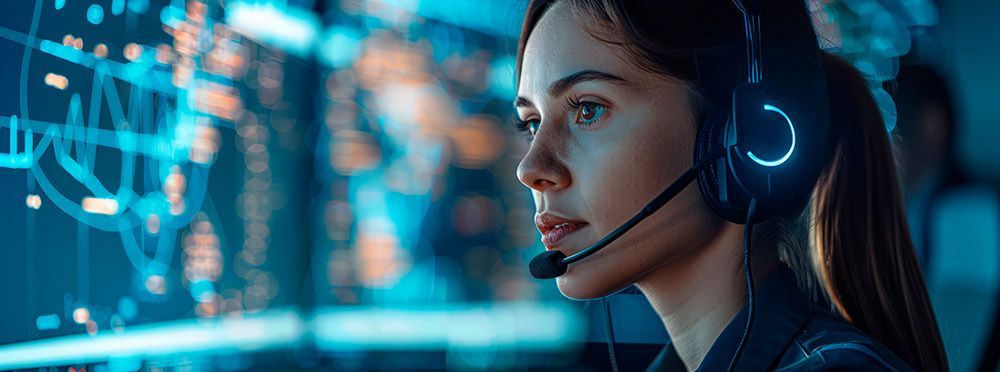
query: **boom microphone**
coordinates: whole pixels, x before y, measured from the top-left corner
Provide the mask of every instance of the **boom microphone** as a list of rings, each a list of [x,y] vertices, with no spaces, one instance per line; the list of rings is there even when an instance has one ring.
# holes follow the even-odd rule
[[[542,252],[532,259],[529,264],[529,270],[532,276],[539,279],[551,279],[565,274],[569,264],[577,262],[599,251],[656,211],[672,199],[694,180],[702,169],[711,162],[722,156],[722,149],[717,149],[706,156],[687,170],[677,179],[657,195],[636,214],[623,224],[594,244],[568,257],[560,251],[556,250]]]

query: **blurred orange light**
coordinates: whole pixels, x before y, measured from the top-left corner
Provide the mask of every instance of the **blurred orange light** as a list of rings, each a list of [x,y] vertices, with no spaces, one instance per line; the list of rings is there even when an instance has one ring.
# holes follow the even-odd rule
[[[57,89],[61,90],[65,90],[67,88],[69,81],[65,76],[53,73],[47,73],[44,78],[45,84]]]
[[[40,208],[42,202],[40,196],[36,194],[29,194],[26,198],[26,204],[29,208],[37,210]]]
[[[102,59],[107,57],[108,55],[108,49],[106,45],[102,43],[100,43],[95,46],[93,54],[97,57]]]
[[[98,326],[96,322],[92,319],[87,321],[85,326],[88,334],[92,336],[96,335],[98,331]]]
[[[119,207],[117,200],[112,198],[107,198],[85,197],[82,201],[82,209],[89,213],[107,215],[114,215],[118,213]]]
[[[154,235],[158,233],[160,229],[160,219],[158,215],[154,214],[151,214],[146,218],[145,223],[146,229],[149,233]]]
[[[359,281],[368,287],[379,288],[391,287],[410,269],[410,263],[408,253],[399,247],[399,239],[394,235],[386,233],[365,232],[360,234],[356,249]]]
[[[171,204],[170,213],[174,215],[180,215],[185,211],[184,195],[186,191],[187,181],[185,176],[180,172],[180,168],[176,165],[171,168],[171,172],[166,178],[163,184],[163,191],[169,203]]]
[[[137,61],[141,57],[142,51],[142,47],[135,43],[128,43],[125,47],[123,51],[124,57],[130,61]]]
[[[358,170],[371,169],[377,166],[381,160],[381,155],[380,150],[377,146],[374,139],[369,135],[359,131],[341,131],[336,133],[334,139],[330,143],[330,160],[331,164],[338,173],[345,174],[351,174]]]
[[[169,45],[165,44],[159,44],[156,49],[156,61],[161,64],[168,64],[174,61],[174,54],[172,49]]]
[[[87,323],[90,319],[90,314],[89,310],[85,307],[79,307],[74,310],[72,315],[74,322],[78,324],[82,324]]]
[[[201,164],[209,164],[214,161],[216,155],[220,149],[221,136],[219,132],[215,127],[200,125],[195,128],[194,138],[192,139],[191,150],[189,154],[189,159],[194,162]]]
[[[146,278],[145,283],[146,290],[153,294],[161,295],[166,293],[166,281],[164,277],[159,275],[151,275]]]
[[[457,158],[455,160],[458,165],[464,168],[483,168],[493,163],[502,155],[505,148],[505,138],[499,127],[499,119],[491,116],[479,115],[467,119],[447,132],[455,146]]]

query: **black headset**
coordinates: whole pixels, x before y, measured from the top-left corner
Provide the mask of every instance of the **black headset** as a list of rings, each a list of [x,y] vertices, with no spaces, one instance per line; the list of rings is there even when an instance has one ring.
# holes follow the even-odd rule
[[[532,276],[541,279],[549,279],[564,275],[569,264],[577,262],[599,251],[664,205],[697,178],[701,195],[714,212],[727,221],[746,225],[744,232],[743,262],[748,288],[748,304],[747,323],[743,336],[728,369],[733,370],[745,345],[752,326],[754,303],[752,275],[748,262],[752,224],[799,211],[810,196],[813,187],[827,157],[829,146],[825,105],[813,104],[820,101],[810,77],[822,76],[821,70],[811,69],[797,70],[802,66],[817,66],[817,63],[797,63],[798,58],[768,57],[786,62],[782,67],[786,74],[800,72],[801,76],[784,76],[777,89],[764,79],[761,27],[762,0],[731,0],[743,17],[747,68],[745,81],[733,87],[730,110],[717,109],[701,122],[696,141],[693,165],[630,219],[596,243],[568,257],[558,250],[546,251],[533,258],[529,266]],[[805,83],[797,84],[797,79],[806,79]],[[730,59],[719,65],[731,65]]]
[[[700,192],[716,214],[731,222],[743,224],[764,221],[780,215],[799,210],[810,195],[812,187],[826,157],[827,141],[822,134],[826,132],[825,110],[816,111],[817,107],[800,101],[806,97],[791,97],[789,92],[777,91],[764,81],[760,23],[761,1],[732,0],[743,16],[746,39],[747,69],[745,81],[733,88],[729,114],[712,114],[700,125],[694,156],[696,166],[705,163],[698,176]],[[747,220],[752,200],[757,202],[755,213]],[[795,104],[782,104],[787,100]]]

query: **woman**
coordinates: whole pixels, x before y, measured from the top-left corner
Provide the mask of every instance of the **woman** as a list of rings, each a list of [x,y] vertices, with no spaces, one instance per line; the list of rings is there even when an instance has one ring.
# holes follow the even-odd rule
[[[723,219],[707,204],[697,186],[689,186],[671,201],[600,252],[571,266],[556,282],[565,296],[580,299],[600,298],[635,283],[658,313],[671,338],[650,369],[721,370],[735,360],[738,370],[788,369],[890,369],[947,370],[946,358],[903,215],[891,146],[876,105],[862,76],[845,61],[820,51],[804,1],[767,1],[760,16],[766,63],[776,54],[816,59],[819,73],[767,63],[768,81],[787,86],[811,85],[825,92],[820,101],[830,123],[830,151],[821,151],[823,168],[801,177],[811,183],[811,201],[756,226],[751,235],[749,264],[757,308],[752,330],[741,349],[747,305],[742,255],[744,226]],[[533,0],[528,7],[518,51],[516,125],[530,134],[532,145],[516,171],[521,182],[531,189],[536,205],[536,219],[545,247],[570,256],[606,236],[692,165],[700,125],[711,116],[728,110],[733,87],[746,77],[742,16],[728,0]]]

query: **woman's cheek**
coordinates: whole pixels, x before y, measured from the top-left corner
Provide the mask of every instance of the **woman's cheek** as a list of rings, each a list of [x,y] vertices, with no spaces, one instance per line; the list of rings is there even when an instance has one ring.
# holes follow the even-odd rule
[[[642,185],[643,172],[637,167],[631,152],[635,150],[620,142],[612,142],[599,146],[595,146],[592,155],[587,161],[590,165],[584,168],[585,175],[580,176],[587,178],[578,184],[584,191],[584,195],[592,209],[590,213],[593,224],[605,233],[609,232],[641,208],[642,201],[638,199],[647,185]]]

